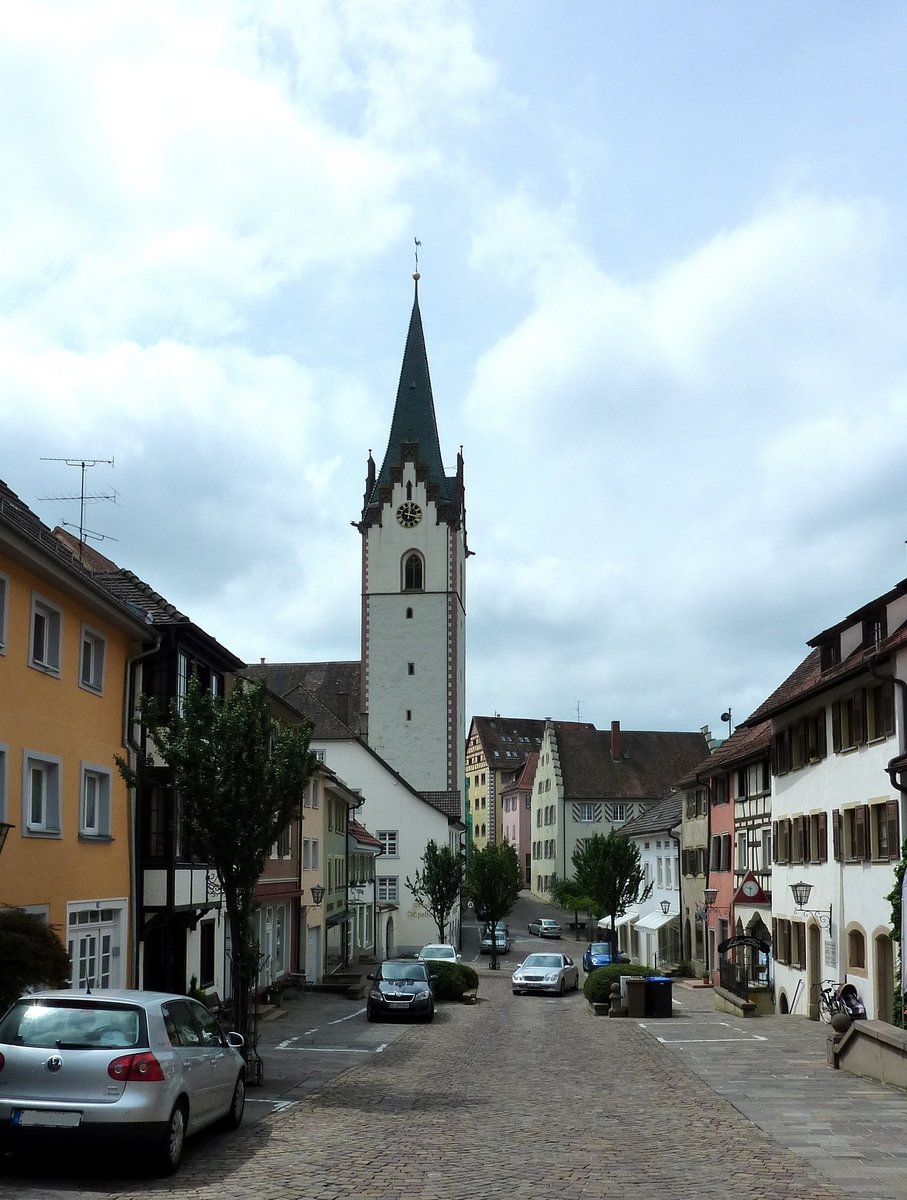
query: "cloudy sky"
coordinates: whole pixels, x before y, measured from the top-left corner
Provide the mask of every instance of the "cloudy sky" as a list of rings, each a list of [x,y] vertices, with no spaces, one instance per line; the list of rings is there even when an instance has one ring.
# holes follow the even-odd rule
[[[359,519],[368,450],[384,455],[412,298],[413,238],[420,238],[420,299],[446,465],[465,451],[469,542],[469,713],[621,722],[625,728],[722,730],[721,711],[747,716],[804,655],[806,640],[907,575],[904,468],[907,446],[906,7],[898,1],[690,0],[452,0],[157,0],[156,4],[30,0],[0,8],[0,475],[48,524],[79,523],[79,504],[45,498],[79,494],[80,472],[50,458],[114,459],[87,471],[89,493],[118,497],[88,505],[86,526],[110,539],[97,543],[247,661],[359,657]]]

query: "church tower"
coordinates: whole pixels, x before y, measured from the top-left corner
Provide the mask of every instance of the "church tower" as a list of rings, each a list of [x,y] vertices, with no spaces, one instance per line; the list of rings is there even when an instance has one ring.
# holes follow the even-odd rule
[[[362,515],[358,527],[362,536],[361,728],[371,748],[431,802],[453,814],[462,814],[465,731],[465,579],[467,554],[462,452],[458,453],[453,476],[444,472],[420,311],[416,271],[414,299],[388,444],[380,472],[369,451]]]

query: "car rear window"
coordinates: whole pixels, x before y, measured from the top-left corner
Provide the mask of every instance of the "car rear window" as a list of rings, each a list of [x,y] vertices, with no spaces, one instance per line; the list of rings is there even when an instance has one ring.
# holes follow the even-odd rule
[[[0,1043],[44,1048],[97,1049],[128,1049],[147,1044],[145,1016],[141,1008],[127,1005],[95,1004],[81,1000],[66,1001],[20,1000],[10,1009],[0,1022]]]

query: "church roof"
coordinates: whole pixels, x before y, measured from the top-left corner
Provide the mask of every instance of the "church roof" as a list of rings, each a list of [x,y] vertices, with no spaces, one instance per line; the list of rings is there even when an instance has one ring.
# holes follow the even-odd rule
[[[360,661],[336,661],[308,663],[271,663],[249,664],[242,673],[253,679],[264,679],[271,691],[286,701],[312,721],[317,739],[343,739],[359,735]]]
[[[373,463],[370,457],[362,521],[376,518],[382,499],[382,489],[386,495],[395,481],[401,477],[404,458],[415,457],[422,478],[441,507],[453,506],[455,514],[458,506],[455,494],[457,480],[446,475],[444,470],[418,296],[418,276],[416,276],[415,294],[403,358],[390,434],[382,466],[376,477]]]

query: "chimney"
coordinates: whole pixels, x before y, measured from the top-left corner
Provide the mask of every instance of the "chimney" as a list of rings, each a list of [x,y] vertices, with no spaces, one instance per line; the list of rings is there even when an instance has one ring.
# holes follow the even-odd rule
[[[612,720],[611,725],[611,753],[612,761],[617,762],[622,761],[623,756],[620,723],[616,720]]]

